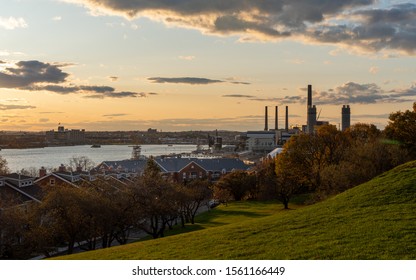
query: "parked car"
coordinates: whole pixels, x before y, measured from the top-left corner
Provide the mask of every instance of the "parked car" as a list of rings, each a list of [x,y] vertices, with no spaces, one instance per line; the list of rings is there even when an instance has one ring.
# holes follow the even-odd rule
[[[216,199],[213,199],[209,201],[208,204],[209,208],[212,209],[216,207],[220,204],[220,201]]]

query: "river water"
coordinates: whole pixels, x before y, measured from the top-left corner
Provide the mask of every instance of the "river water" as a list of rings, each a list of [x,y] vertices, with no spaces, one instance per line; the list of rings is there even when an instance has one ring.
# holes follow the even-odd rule
[[[16,172],[22,169],[27,169],[34,168],[38,169],[42,166],[46,168],[56,168],[62,164],[69,165],[70,158],[81,156],[85,156],[92,160],[97,165],[103,161],[110,160],[119,160],[130,159],[132,155],[132,147],[127,145],[102,145],[101,148],[92,148],[88,145],[81,146],[49,147],[42,148],[24,149],[1,149],[0,154],[2,158],[7,160],[7,165],[11,172]],[[165,155],[173,153],[188,153],[196,150],[196,145],[181,145],[141,145],[142,150],[141,154],[147,156],[152,156]]]

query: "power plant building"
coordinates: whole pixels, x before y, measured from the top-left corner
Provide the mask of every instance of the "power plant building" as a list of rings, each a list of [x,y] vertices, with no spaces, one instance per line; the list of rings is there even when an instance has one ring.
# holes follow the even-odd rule
[[[274,131],[248,131],[247,134],[246,149],[249,151],[256,153],[267,153],[275,149],[276,145],[276,132]]]
[[[317,116],[317,109],[316,105],[313,105],[312,90],[312,85],[308,85],[307,92],[307,116],[306,125],[302,125],[302,130],[297,127],[289,128],[289,110],[288,106],[285,106],[285,125],[284,129],[278,129],[278,106],[275,106],[275,129],[269,129],[268,114],[268,106],[265,107],[264,130],[262,131],[248,131],[247,133],[246,150],[256,153],[270,152],[277,147],[280,147],[286,143],[292,136],[300,134],[301,132],[305,133],[312,134],[321,126],[330,125],[328,121],[318,120],[320,114]],[[342,110],[342,131],[346,130],[350,125],[351,114],[349,105],[343,105]]]
[[[246,143],[246,150],[255,153],[268,153],[272,151],[277,147],[281,146],[292,136],[300,133],[300,129],[289,129],[289,108],[287,105],[285,108],[285,129],[278,129],[278,106],[275,106],[275,125],[274,129],[269,129],[268,122],[268,108],[266,105],[265,110],[265,118],[264,122],[265,126],[263,131],[248,131],[246,135],[247,138]]]

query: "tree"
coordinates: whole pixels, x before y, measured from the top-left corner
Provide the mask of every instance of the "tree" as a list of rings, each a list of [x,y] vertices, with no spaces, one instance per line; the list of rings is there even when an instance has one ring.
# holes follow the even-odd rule
[[[294,195],[299,193],[303,186],[306,181],[303,177],[299,172],[299,168],[298,163],[291,160],[289,150],[283,150],[283,152],[278,155],[276,159],[275,165],[276,179],[276,189],[277,197],[283,204],[285,209],[289,209],[289,204],[290,200]]]
[[[61,186],[58,188],[50,188],[45,197],[40,207],[40,212],[42,224],[40,226],[48,229],[49,231],[54,232],[54,239],[59,240],[61,239],[67,243],[68,247],[67,253],[72,254],[76,242],[84,240],[90,237],[91,225],[94,224],[94,217],[91,212],[92,200],[90,195],[85,191],[81,189],[72,187]]]
[[[381,134],[381,132],[376,126],[372,124],[360,123],[356,123],[347,129],[344,133],[347,137],[350,142],[355,143],[359,143],[370,142],[380,138]]]
[[[4,175],[5,174],[10,173],[10,171],[7,165],[7,160],[3,158],[0,155],[0,175]]]
[[[291,137],[289,141],[284,146],[283,151],[279,154],[276,169],[278,173],[278,169],[284,167],[281,172],[291,172],[290,178],[293,178],[292,174],[296,174],[296,180],[298,185],[307,185],[311,190],[315,190],[320,184],[321,178],[320,173],[326,163],[325,152],[325,146],[322,146],[317,135],[302,134],[295,137]],[[285,168],[290,167],[291,169]]]
[[[337,164],[341,161],[349,145],[349,141],[344,134],[337,130],[335,126],[328,125],[319,128],[316,134],[302,134],[292,138],[285,144],[282,152],[278,157],[276,172],[280,173],[279,177],[284,178],[283,173],[288,172],[290,173],[286,179],[295,180],[297,185],[304,187],[308,186],[311,191],[317,190],[321,186],[322,176],[322,172],[328,165]]]
[[[92,182],[92,186],[87,189],[92,195],[97,205],[95,216],[95,220],[97,228],[97,235],[101,237],[102,246],[103,248],[110,247],[113,241],[115,240],[120,244],[126,244],[128,240],[131,227],[135,224],[136,212],[134,196],[130,187],[121,188],[113,185],[107,180],[98,179]]]
[[[233,196],[234,200],[239,201],[246,198],[251,196],[254,191],[256,187],[256,176],[245,171],[237,170],[223,176],[215,185],[214,192],[224,192],[224,190]]]
[[[256,198],[262,200],[268,200],[273,197],[277,197],[277,191],[276,186],[277,182],[276,167],[276,163],[275,159],[267,158],[260,163],[256,168],[257,186],[257,191]]]
[[[17,206],[13,203],[7,203],[13,200],[13,198],[7,198],[3,196],[0,199],[0,259],[24,259],[29,256],[30,252],[26,243],[25,244],[27,231],[28,217],[27,213],[23,207]]]
[[[37,168],[35,167],[28,167],[30,168],[24,169],[24,168],[20,170],[19,174],[31,177],[37,177],[39,176],[39,172]]]
[[[197,179],[198,180],[192,180],[183,185],[180,186],[181,203],[182,225],[186,222],[191,222],[191,224],[195,224],[195,217],[198,211],[202,205],[204,201],[208,200],[212,196],[211,185],[209,181],[205,180],[201,180]]]
[[[95,164],[91,159],[86,156],[72,156],[69,161],[69,165],[72,169],[73,171],[81,169],[79,170],[83,171],[88,171],[94,168]]]
[[[138,178],[133,187],[134,195],[134,199],[137,209],[137,226],[144,231],[149,234],[154,238],[163,237],[167,223],[178,216],[180,204],[178,193],[173,182],[163,178],[156,162],[152,158],[148,160],[142,176]]]
[[[338,193],[365,182],[378,175],[406,161],[407,157],[406,153],[396,145],[392,145],[383,140],[381,132],[373,125],[360,123],[352,126],[343,133],[344,137],[347,142],[344,142],[341,156],[339,162],[331,162],[322,169],[321,176],[321,184],[318,190],[318,194],[321,198]]]
[[[322,151],[324,154],[324,160],[326,164],[337,164],[342,158],[346,148],[348,147],[348,141],[341,131],[337,130],[336,126],[332,125],[325,125],[318,128],[317,132],[318,144],[322,147]]]
[[[394,113],[390,114],[389,119],[390,120],[384,131],[384,132],[388,138],[398,141],[401,146],[409,151],[414,160],[416,157],[416,101],[413,104],[413,111],[407,110],[404,112],[399,111]]]
[[[321,181],[321,185],[315,194],[315,200],[322,200],[331,195],[334,195],[344,191],[350,188],[355,185],[357,180],[361,181],[363,177],[362,169],[358,169],[356,165],[352,162],[348,161],[343,161],[338,164],[334,164],[326,166],[322,171],[321,175],[322,179]]]

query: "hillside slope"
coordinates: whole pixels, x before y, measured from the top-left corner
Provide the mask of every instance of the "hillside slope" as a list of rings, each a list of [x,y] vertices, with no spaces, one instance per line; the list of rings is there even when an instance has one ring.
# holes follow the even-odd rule
[[[189,233],[117,247],[63,257],[67,259],[416,259],[416,162],[410,162],[385,173],[370,181],[323,202],[296,210],[281,212],[275,215]]]

